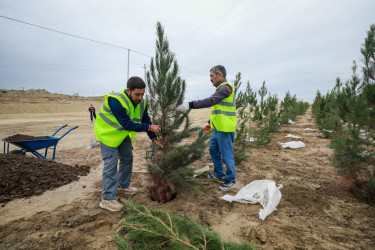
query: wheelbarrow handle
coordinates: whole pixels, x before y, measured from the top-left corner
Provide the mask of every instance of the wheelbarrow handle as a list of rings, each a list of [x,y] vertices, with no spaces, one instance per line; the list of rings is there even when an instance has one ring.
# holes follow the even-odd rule
[[[70,129],[64,134],[58,139],[60,140],[62,138],[71,131],[79,127],[80,126],[76,126]]]
[[[67,124],[66,124],[62,126],[56,131],[55,132],[55,133],[51,135],[53,136],[58,133],[61,129],[69,125]]]

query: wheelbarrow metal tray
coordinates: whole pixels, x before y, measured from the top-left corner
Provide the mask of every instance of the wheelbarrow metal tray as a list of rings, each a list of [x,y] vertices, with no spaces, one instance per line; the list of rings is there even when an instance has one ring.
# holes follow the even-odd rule
[[[4,153],[9,153],[9,144],[12,144],[16,146],[21,148],[23,151],[19,155],[23,155],[29,152],[40,158],[46,159],[48,150],[51,147],[53,147],[53,155],[51,160],[53,161],[55,157],[55,153],[57,144],[59,141],[61,139],[71,131],[79,127],[77,126],[76,126],[70,129],[66,132],[60,137],[54,137],[60,130],[69,125],[63,125],[50,136],[36,136],[41,139],[40,140],[38,139],[34,140],[12,141],[4,141]],[[38,152],[36,151],[41,149],[45,149],[45,151],[44,156]],[[6,142],[7,144],[7,149],[6,146]]]
[[[46,148],[53,146],[54,146],[58,143],[59,139],[59,138],[51,136],[38,136],[44,138],[48,137],[49,139],[34,140],[24,141],[15,141],[9,142],[9,143],[19,147],[26,150],[33,151]]]

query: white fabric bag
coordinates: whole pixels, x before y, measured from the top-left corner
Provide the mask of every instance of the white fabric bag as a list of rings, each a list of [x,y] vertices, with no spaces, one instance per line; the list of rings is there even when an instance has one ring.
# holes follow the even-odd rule
[[[301,139],[301,137],[291,134],[286,135],[288,136],[284,136],[286,137],[298,139]]]
[[[291,142],[284,143],[278,142],[283,148],[287,148],[296,149],[305,147],[305,144],[301,141],[289,141]]]
[[[224,196],[220,198],[230,202],[235,201],[242,203],[249,203],[254,204],[259,203],[264,207],[259,212],[259,217],[262,221],[270,214],[277,209],[276,208],[279,203],[282,196],[280,190],[284,185],[279,184],[277,188],[275,182],[271,180],[255,180],[241,189],[235,196],[228,195],[224,195]]]

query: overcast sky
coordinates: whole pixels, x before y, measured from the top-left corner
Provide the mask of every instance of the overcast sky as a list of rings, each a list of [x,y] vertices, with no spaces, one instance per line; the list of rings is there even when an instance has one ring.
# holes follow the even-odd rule
[[[180,75],[187,83],[186,100],[195,100],[210,96],[214,90],[209,79],[209,68],[219,64],[226,66],[229,82],[233,81],[238,71],[242,73],[243,88],[249,80],[253,90],[258,90],[264,80],[269,92],[282,99],[287,91],[305,101],[312,102],[318,89],[324,94],[334,86],[336,77],[346,80],[350,78],[352,61],[356,60],[360,64],[360,49],[370,25],[375,23],[375,0],[286,0],[280,1],[272,0],[191,0],[187,1],[167,0],[159,1],[151,0],[0,0],[0,66],[0,89],[44,89],[55,93],[70,94],[77,93],[82,96],[104,95],[109,92],[126,88],[128,61],[128,49],[130,49],[129,74],[144,77],[144,65],[149,68],[151,57],[155,57],[156,22],[161,21],[170,44],[171,51],[175,53],[180,69]],[[106,45],[58,33],[15,21],[8,18],[116,46],[121,48]]]

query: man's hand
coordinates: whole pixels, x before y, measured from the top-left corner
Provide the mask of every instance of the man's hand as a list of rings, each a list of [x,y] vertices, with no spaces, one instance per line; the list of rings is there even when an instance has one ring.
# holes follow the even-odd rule
[[[161,129],[161,126],[159,125],[150,125],[150,131],[154,132],[156,134],[160,133]]]
[[[160,140],[156,139],[157,140],[152,141],[161,148],[164,149],[164,145],[162,144]]]
[[[204,133],[206,133],[210,131],[211,129],[210,123],[207,123],[205,126]]]
[[[189,110],[190,109],[189,104],[188,102],[185,102],[183,103],[176,108],[176,111],[185,112]]]

